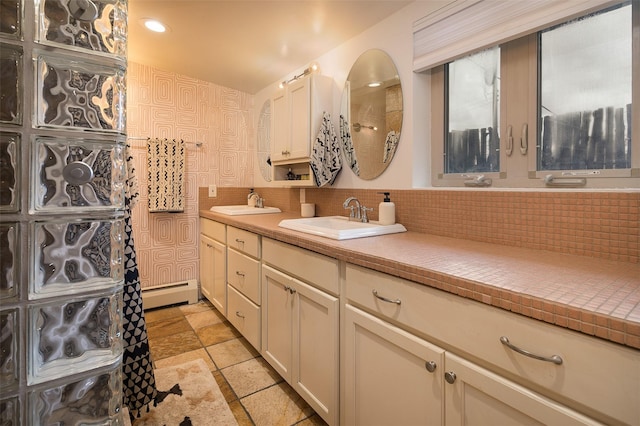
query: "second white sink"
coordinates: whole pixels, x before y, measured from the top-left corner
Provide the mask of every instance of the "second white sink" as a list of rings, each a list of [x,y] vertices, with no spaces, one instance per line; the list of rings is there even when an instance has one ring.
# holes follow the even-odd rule
[[[210,208],[210,211],[223,214],[230,215],[250,215],[261,214],[278,213],[282,211],[279,208],[275,207],[265,207],[261,208],[255,207],[251,207],[247,205],[228,205],[226,206],[214,206]]]
[[[282,220],[279,224],[280,227],[337,240],[342,240],[382,235],[402,232],[406,232],[406,228],[402,224],[382,225],[375,221],[365,223],[354,221],[349,221],[347,217],[341,216],[329,216],[327,217],[319,217]]]

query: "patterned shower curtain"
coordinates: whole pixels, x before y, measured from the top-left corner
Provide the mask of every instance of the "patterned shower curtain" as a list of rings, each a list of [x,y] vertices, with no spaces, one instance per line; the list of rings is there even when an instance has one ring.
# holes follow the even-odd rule
[[[141,290],[132,230],[131,211],[138,199],[139,195],[132,156],[130,154],[130,147],[127,143],[127,168],[128,176],[126,186],[125,209],[125,246],[124,261],[125,275],[123,303],[123,337],[124,343],[123,366],[123,404],[128,408],[131,417],[139,416],[140,410],[155,400],[157,393],[153,368],[149,347],[141,294]]]

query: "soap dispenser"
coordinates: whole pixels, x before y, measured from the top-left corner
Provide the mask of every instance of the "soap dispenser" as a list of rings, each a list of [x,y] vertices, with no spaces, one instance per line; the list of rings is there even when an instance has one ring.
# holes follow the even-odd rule
[[[384,196],[384,200],[379,204],[379,223],[382,225],[390,225],[395,224],[395,205],[390,199],[390,192],[383,192]]]

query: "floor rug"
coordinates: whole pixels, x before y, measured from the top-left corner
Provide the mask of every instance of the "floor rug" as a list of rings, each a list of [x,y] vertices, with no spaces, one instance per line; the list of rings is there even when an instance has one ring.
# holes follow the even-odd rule
[[[150,404],[149,413],[145,408],[141,413],[140,418],[134,418],[132,425],[137,426],[152,425],[181,426],[238,425],[216,382],[204,361],[199,359],[178,365],[154,370],[158,392],[157,405]],[[128,424],[128,419],[124,422]]]

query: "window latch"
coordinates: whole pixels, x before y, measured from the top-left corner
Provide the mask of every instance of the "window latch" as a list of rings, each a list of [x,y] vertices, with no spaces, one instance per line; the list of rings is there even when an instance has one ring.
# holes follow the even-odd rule
[[[470,180],[466,180],[464,181],[464,185],[468,187],[486,187],[491,186],[492,182],[492,178],[487,178],[483,175],[479,175]]]
[[[522,155],[526,155],[528,150],[528,127],[527,123],[524,123],[522,127],[520,143],[520,151]]]
[[[549,174],[544,177],[544,182],[546,186],[551,187],[571,187],[586,186],[586,178],[582,177],[556,176]]]

